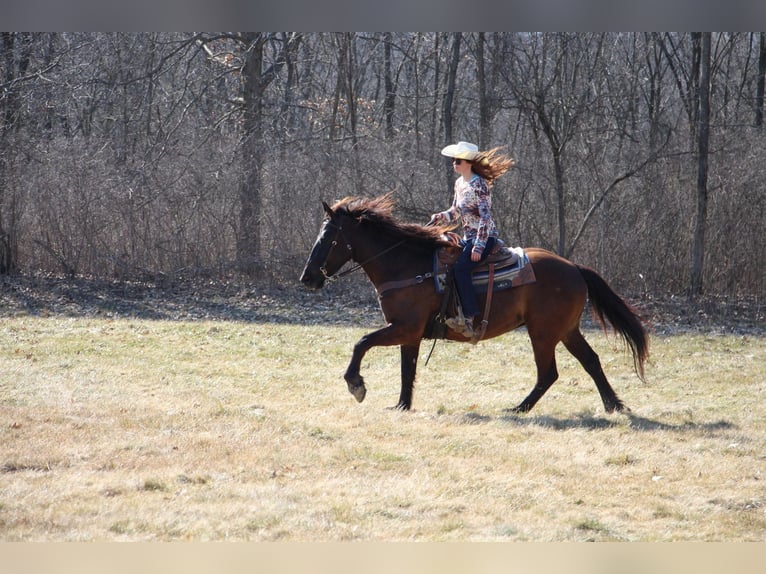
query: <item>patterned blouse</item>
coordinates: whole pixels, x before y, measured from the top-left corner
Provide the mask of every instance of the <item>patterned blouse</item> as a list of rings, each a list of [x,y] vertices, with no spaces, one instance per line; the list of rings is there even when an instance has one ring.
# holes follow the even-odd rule
[[[466,182],[462,177],[458,177],[454,186],[454,197],[452,205],[448,210],[436,214],[436,220],[450,222],[459,216],[462,220],[464,237],[465,240],[475,239],[472,251],[477,253],[482,254],[489,237],[498,237],[498,231],[491,214],[491,193],[484,179],[475,173],[470,181]]]

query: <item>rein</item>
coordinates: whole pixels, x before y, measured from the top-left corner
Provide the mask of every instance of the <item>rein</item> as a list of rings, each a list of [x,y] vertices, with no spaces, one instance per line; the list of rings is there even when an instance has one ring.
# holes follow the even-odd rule
[[[326,266],[327,261],[332,253],[332,249],[338,245],[337,237],[341,236],[346,245],[353,261],[353,249],[351,245],[345,237],[341,226],[336,225],[330,221],[326,224],[337,229],[336,236],[332,242],[331,247],[326,256],[324,264],[319,269],[327,280],[333,281],[346,276],[362,268],[369,263],[379,258],[402,245],[406,242],[406,238],[400,241],[377,254],[360,263],[356,264],[350,268],[342,272],[331,275],[327,273]]]
[[[338,236],[342,237],[342,239],[353,260],[353,249],[343,233],[342,226],[337,225],[328,219],[327,225],[337,229],[336,235],[320,269],[326,280],[331,282],[348,275],[363,268],[367,264],[379,258],[402,245],[406,242],[406,238],[398,242],[363,262],[357,264],[342,272],[331,275],[327,273],[326,265],[332,251],[338,244]],[[398,281],[392,281],[382,284],[378,290],[378,296],[381,300],[385,293],[392,290],[419,284],[423,283],[425,279],[433,277],[433,273],[428,272],[410,279]],[[424,364],[427,366],[435,347],[438,338],[434,338],[432,346]]]

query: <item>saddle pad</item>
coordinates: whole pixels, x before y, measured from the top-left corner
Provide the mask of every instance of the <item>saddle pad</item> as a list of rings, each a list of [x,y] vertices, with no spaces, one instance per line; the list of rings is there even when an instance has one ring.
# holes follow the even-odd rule
[[[494,277],[493,290],[497,291],[535,282],[536,278],[531,264],[527,255],[521,247],[509,248],[518,255],[515,262],[511,265],[503,267],[496,267]],[[439,262],[438,257],[435,255],[434,268],[435,289],[439,294],[443,293],[446,288],[447,276],[447,268]],[[473,284],[477,294],[486,293],[488,289],[489,271],[481,271],[472,275]]]

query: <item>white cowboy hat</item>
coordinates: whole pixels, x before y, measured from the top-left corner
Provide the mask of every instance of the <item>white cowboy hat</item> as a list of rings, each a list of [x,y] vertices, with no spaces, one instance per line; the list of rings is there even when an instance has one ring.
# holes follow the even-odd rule
[[[479,155],[478,147],[474,144],[460,140],[457,144],[452,144],[445,147],[440,151],[442,155],[458,159],[465,159],[471,161]]]

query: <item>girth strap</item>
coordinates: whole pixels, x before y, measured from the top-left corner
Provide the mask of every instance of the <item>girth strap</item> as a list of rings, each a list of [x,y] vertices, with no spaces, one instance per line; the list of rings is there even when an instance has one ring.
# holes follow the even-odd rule
[[[377,285],[378,298],[382,299],[387,292],[406,287],[422,284],[426,279],[430,279],[434,276],[433,272],[427,272],[427,273],[411,278],[402,280],[385,282],[378,286]]]
[[[471,342],[475,344],[484,337],[488,326],[488,320],[492,301],[495,267],[495,263],[489,263],[489,272],[487,290],[484,313],[483,319],[478,333],[475,333]]]

